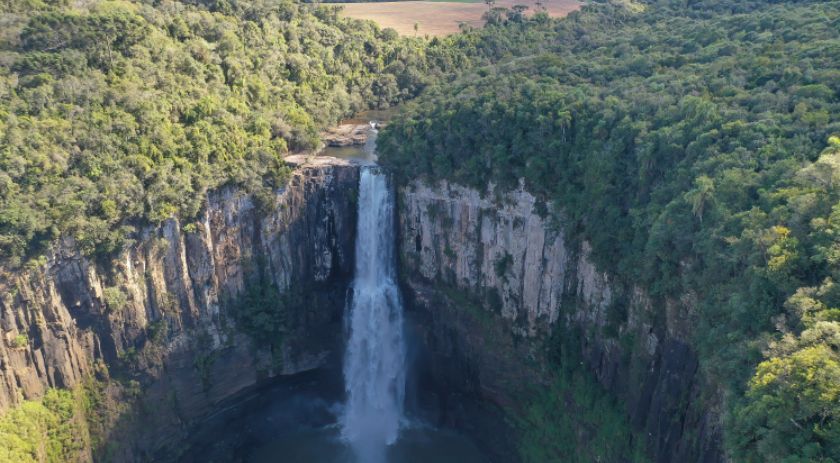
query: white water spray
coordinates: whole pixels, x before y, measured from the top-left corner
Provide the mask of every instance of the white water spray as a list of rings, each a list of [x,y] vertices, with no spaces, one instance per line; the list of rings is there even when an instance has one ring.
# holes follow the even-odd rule
[[[394,246],[394,202],[387,176],[378,167],[364,167],[361,172],[359,192],[355,274],[349,316],[349,336],[344,367],[345,386],[347,394],[347,402],[342,422],[342,436],[354,448],[361,462],[370,463],[384,460],[386,446],[396,443],[403,411],[405,380],[405,349],[403,337],[403,320],[401,298],[396,282]]]

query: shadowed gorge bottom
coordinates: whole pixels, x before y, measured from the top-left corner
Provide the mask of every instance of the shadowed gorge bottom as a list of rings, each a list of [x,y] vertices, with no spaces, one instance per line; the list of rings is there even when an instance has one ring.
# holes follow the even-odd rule
[[[318,372],[311,372],[293,378],[282,380],[273,385],[253,393],[228,407],[206,422],[193,433],[186,453],[173,461],[188,463],[361,463],[349,446],[342,442],[338,420],[342,409],[340,393],[329,385]],[[385,460],[389,463],[482,463],[488,461],[471,440],[453,430],[439,429],[409,420],[409,424],[401,431],[398,441],[386,449]]]

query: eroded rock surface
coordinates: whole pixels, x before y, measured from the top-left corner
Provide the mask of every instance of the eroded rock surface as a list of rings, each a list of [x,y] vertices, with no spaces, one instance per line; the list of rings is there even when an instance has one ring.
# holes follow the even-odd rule
[[[0,410],[40,396],[49,388],[75,387],[93,375],[119,376],[119,381],[139,402],[134,414],[114,413],[110,440],[121,444],[117,461],[142,460],[183,438],[191,422],[209,413],[216,404],[265,378],[295,373],[323,366],[340,347],[344,291],[352,275],[356,210],[353,198],[358,182],[358,167],[338,161],[314,165],[301,162],[286,187],[276,192],[273,204],[258,206],[251,197],[236,188],[226,188],[209,195],[205,209],[197,221],[185,223],[175,219],[145,229],[118,256],[103,262],[80,255],[70,240],[60,244],[43,267],[0,277],[0,327],[4,335],[0,348]],[[263,274],[281,293],[306,292],[313,295],[289,313],[282,351],[271,353],[236,328],[232,304],[257,274]]]
[[[698,371],[697,358],[688,341],[692,306],[690,295],[678,301],[652,301],[641,288],[614,281],[591,263],[589,244],[566,241],[562,220],[549,220],[536,212],[548,209],[522,188],[506,195],[487,194],[444,182],[433,186],[414,180],[400,191],[400,249],[402,264],[417,314],[427,328],[420,333],[435,358],[430,368],[438,383],[448,384],[445,393],[476,393],[503,406],[510,405],[525,383],[539,383],[544,372],[544,341],[560,326],[581,332],[580,348],[583,360],[605,388],[624,401],[631,425],[648,439],[648,445],[657,462],[721,462],[719,446],[721,426],[714,399],[701,400],[701,391],[709,389]]]
[[[370,124],[342,124],[328,130],[322,134],[322,138],[327,146],[337,147],[356,146],[364,145],[372,128]]]

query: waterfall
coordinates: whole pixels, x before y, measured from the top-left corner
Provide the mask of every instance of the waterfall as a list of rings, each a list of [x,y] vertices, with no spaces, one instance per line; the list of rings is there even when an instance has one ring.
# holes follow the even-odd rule
[[[387,175],[377,167],[364,167],[361,172],[359,189],[355,276],[349,308],[349,339],[345,356],[344,372],[347,401],[341,424],[343,437],[354,449],[363,463],[383,461],[386,447],[397,442],[403,409],[405,380],[405,349],[403,337],[403,322],[401,298],[396,281],[395,260],[394,201]]]

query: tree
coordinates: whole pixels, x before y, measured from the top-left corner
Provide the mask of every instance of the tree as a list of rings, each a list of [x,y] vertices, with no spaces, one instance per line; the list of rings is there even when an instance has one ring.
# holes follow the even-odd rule
[[[702,222],[704,213],[709,205],[713,203],[714,199],[714,181],[710,178],[708,176],[702,175],[695,180],[695,188],[685,194],[686,200],[690,202],[692,209],[692,213]]]
[[[529,6],[519,4],[512,6],[512,9],[507,12],[508,20],[515,22],[522,22],[524,18],[524,14],[528,7]]]
[[[746,440],[745,444],[757,448],[765,461],[828,461],[840,451],[840,372],[840,359],[836,350],[840,345],[840,323],[820,328],[830,330],[826,335],[832,339],[832,345],[820,344],[798,348],[786,355],[772,358],[760,363],[746,393],[751,403],[740,411],[739,417],[742,422],[739,438]]]

